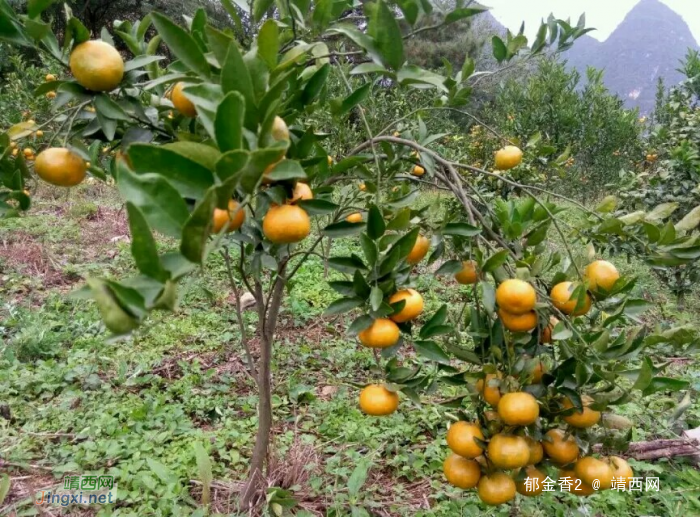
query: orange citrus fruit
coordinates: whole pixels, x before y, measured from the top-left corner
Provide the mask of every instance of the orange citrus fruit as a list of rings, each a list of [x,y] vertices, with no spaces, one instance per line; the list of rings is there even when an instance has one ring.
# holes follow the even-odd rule
[[[590,296],[586,292],[583,306],[576,310],[577,303],[577,299],[570,299],[577,286],[574,283],[566,281],[557,284],[551,289],[550,296],[555,307],[565,314],[577,316],[586,314],[590,310],[591,304]]]
[[[610,291],[615,283],[620,277],[620,275],[615,266],[610,262],[603,260],[596,260],[588,265],[585,270],[585,275],[589,283],[589,289],[594,292],[598,291],[600,287],[605,291]]]
[[[531,497],[541,494],[545,487],[543,482],[548,478],[542,471],[531,465],[528,465],[525,470],[525,474],[526,478],[522,481],[516,483],[516,491],[522,495]],[[527,478],[531,480],[528,487]]]
[[[34,169],[38,176],[45,181],[54,185],[67,187],[74,186],[80,183],[85,179],[87,168],[86,162],[79,156],[66,148],[60,147],[54,147],[42,151],[37,157]]]
[[[351,214],[346,217],[346,221],[352,223],[361,223],[362,221],[362,214],[358,212]]]
[[[495,472],[491,474],[482,476],[477,486],[477,492],[480,499],[484,504],[495,506],[508,502],[514,498],[516,494],[516,488],[514,480],[509,476],[502,472]]]
[[[287,244],[299,242],[308,236],[310,232],[310,219],[307,213],[300,207],[293,205],[272,206],[268,211],[263,220],[263,232],[267,239],[276,244]]]
[[[288,127],[285,121],[280,117],[276,116],[273,122],[271,133],[273,139],[277,141],[289,140],[289,132]]]
[[[197,115],[196,109],[194,103],[187,98],[183,92],[183,88],[187,85],[182,82],[178,82],[173,88],[171,94],[171,99],[173,104],[178,111],[184,115],[191,118]]]
[[[245,220],[245,211],[236,200],[230,200],[228,204],[228,208],[227,210],[215,208],[213,218],[213,224],[212,233],[219,233],[226,225],[226,232],[229,233],[234,231],[240,228]]]
[[[365,183],[361,183],[358,188],[359,188],[359,190],[364,192],[365,190],[366,192],[366,187]]]
[[[423,298],[418,292],[413,289],[406,289],[394,293],[389,299],[389,304],[392,305],[405,299],[405,305],[399,312],[390,316],[393,321],[401,323],[415,319],[422,313],[424,305]]]
[[[311,189],[308,184],[301,182],[297,182],[294,188],[292,198],[288,201],[291,203],[301,200],[309,200],[313,199],[313,194]]]
[[[484,436],[478,424],[459,421],[450,426],[447,435],[447,443],[450,449],[455,453],[466,458],[475,458],[483,453],[483,446],[476,441],[475,438],[484,441]]]
[[[601,417],[601,412],[593,410],[588,407],[593,403],[593,399],[590,396],[582,395],[583,411],[582,411],[577,408],[569,415],[562,417],[565,422],[573,427],[580,428],[586,428],[591,427],[597,424]],[[572,401],[567,397],[562,402],[563,409],[567,410],[574,407]]]
[[[393,346],[398,342],[400,334],[399,328],[392,320],[384,318],[375,319],[370,326],[359,333],[358,337],[361,343],[365,346],[373,348],[385,348]]]
[[[544,453],[542,444],[531,437],[524,437],[528,445],[530,453],[528,463],[528,465],[534,465],[539,463],[542,461]]]
[[[500,284],[496,291],[496,301],[501,309],[511,314],[520,315],[532,311],[536,303],[536,293],[533,287],[527,282],[517,279],[508,279]]]
[[[599,490],[606,490],[611,488],[614,475],[613,470],[609,464],[602,460],[590,456],[586,456],[578,460],[574,466],[574,470],[576,474],[583,482],[593,487],[596,479],[599,483]]]
[[[399,401],[399,397],[397,393],[388,390],[385,386],[374,384],[366,386],[361,392],[359,399],[360,409],[366,414],[373,416],[384,416],[395,412],[398,407]]]
[[[496,385],[492,385],[491,381],[494,379],[501,379],[502,375],[498,373],[496,374],[487,374],[484,379],[479,379],[476,384],[476,388],[486,402],[496,408],[501,398],[500,386]]]
[[[90,40],[77,45],[70,54],[70,69],[77,82],[88,90],[95,91],[111,91],[119,85],[124,75],[124,62],[118,51],[112,46],[105,42],[98,40]]]
[[[418,165],[415,165],[412,170],[412,175],[419,177],[425,174],[425,170],[422,166]]]
[[[529,332],[537,326],[537,313],[534,311],[530,311],[523,314],[515,315],[501,309],[498,310],[498,315],[504,327],[513,332]]]
[[[515,426],[526,426],[535,422],[539,415],[539,406],[534,396],[529,393],[523,392],[512,392],[502,396],[498,404],[498,411],[499,415],[505,424]]]
[[[546,455],[555,463],[561,465],[566,465],[576,460],[579,454],[579,448],[577,443],[572,435],[566,435],[565,431],[561,429],[551,429],[545,435],[542,444]]]
[[[528,443],[523,437],[498,433],[490,439],[487,449],[487,456],[496,468],[508,470],[523,467],[528,464],[530,455],[530,449]]]
[[[474,460],[465,458],[459,455],[452,453],[446,459],[443,464],[443,472],[448,482],[454,486],[463,489],[469,489],[476,486],[481,476],[481,466]]]
[[[612,470],[614,478],[618,481],[617,486],[621,486],[619,482],[620,478],[624,479],[626,489],[629,489],[630,482],[634,476],[633,471],[627,461],[622,458],[615,456],[611,456],[606,459]]]
[[[54,81],[57,79],[55,75],[51,74],[47,74],[45,77],[45,81],[49,82]]]
[[[462,262],[462,270],[455,274],[455,279],[459,284],[468,285],[474,284],[478,281],[477,266],[476,261],[470,260]]]
[[[552,333],[554,328],[559,321],[558,319],[553,316],[550,316],[549,324],[543,329],[541,334],[540,341],[543,344],[548,344],[552,342]]]
[[[495,157],[495,168],[499,170],[507,170],[515,167],[521,163],[523,154],[521,150],[516,146],[508,145],[496,152]]]
[[[412,249],[406,258],[407,264],[414,265],[420,262],[426,255],[429,249],[430,241],[425,237],[421,235],[418,235],[417,239]]]

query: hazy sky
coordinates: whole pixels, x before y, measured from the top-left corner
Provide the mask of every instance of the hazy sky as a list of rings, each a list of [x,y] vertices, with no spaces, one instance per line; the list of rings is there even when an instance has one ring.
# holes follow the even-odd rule
[[[639,0],[481,0],[482,4],[493,8],[491,12],[498,20],[508,28],[514,31],[519,29],[521,23],[525,20],[527,36],[532,37],[542,18],[546,18],[551,13],[562,19],[570,18],[574,24],[582,12],[586,13],[586,26],[597,28],[588,35],[602,41],[606,39]],[[681,15],[689,26],[696,40],[700,42],[700,0],[660,0]]]

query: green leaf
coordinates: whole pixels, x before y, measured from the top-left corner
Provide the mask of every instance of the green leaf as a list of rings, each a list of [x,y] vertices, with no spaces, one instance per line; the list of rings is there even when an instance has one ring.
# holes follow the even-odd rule
[[[176,189],[161,176],[156,174],[134,174],[121,163],[117,168],[117,185],[122,196],[125,200],[132,203],[139,208],[148,222],[149,226],[162,233],[174,238],[180,238],[183,226],[189,217],[189,212],[185,203]]]
[[[27,5],[27,13],[30,18],[35,18],[39,16],[44,11],[54,3],[58,0],[28,0]]]
[[[202,264],[207,241],[212,223],[213,213],[217,199],[215,189],[210,189],[199,204],[195,208],[183,228],[180,249],[181,253],[189,260],[197,264]]]
[[[315,6],[312,17],[313,24],[320,30],[324,30],[332,20],[333,16],[333,10],[334,0],[318,0],[315,4]]]
[[[485,272],[491,272],[498,268],[506,262],[509,255],[509,250],[502,250],[495,253],[484,262],[482,269]]]
[[[330,64],[326,63],[314,73],[305,86],[301,98],[303,104],[306,105],[314,101],[319,95],[326,81],[331,69]]]
[[[664,377],[654,377],[648,387],[641,393],[644,397],[662,391],[678,391],[689,388],[690,383],[687,381]]]
[[[478,235],[481,233],[481,229],[470,225],[466,223],[447,223],[442,232],[445,235],[455,236],[470,237]]]
[[[167,17],[154,10],[151,13],[153,23],[161,37],[173,53],[186,67],[200,76],[208,79],[210,75],[210,67],[205,57],[193,37]]]
[[[632,389],[643,391],[650,385],[653,377],[654,371],[653,363],[651,361],[649,357],[645,357],[638,375]]]
[[[379,252],[378,251],[377,245],[366,233],[362,233],[360,237],[360,242],[363,252],[367,261],[370,266],[374,266],[377,260]]]
[[[346,332],[350,336],[355,336],[360,332],[366,329],[373,324],[374,319],[368,315],[362,315],[355,319],[349,327]]]
[[[297,202],[296,204],[305,210],[310,215],[326,215],[332,213],[338,209],[340,206],[327,200],[315,199],[303,200]]]
[[[461,78],[462,82],[466,81],[473,74],[475,70],[475,62],[471,57],[466,57],[463,66],[461,70]]]
[[[375,286],[376,287],[372,287],[370,295],[370,305],[373,311],[378,311],[383,301],[384,295],[383,291],[379,288]]]
[[[294,160],[285,159],[276,164],[272,171],[266,176],[273,181],[280,181],[294,179],[306,179],[307,177],[303,168],[298,161]]]
[[[445,275],[453,275],[457,273],[463,269],[462,261],[458,260],[449,260],[444,263],[436,270],[435,274],[436,276]]]
[[[243,97],[239,92],[231,91],[226,95],[221,103],[218,107],[214,124],[217,143],[221,151],[225,152],[240,149],[242,146],[243,125],[245,112],[245,101]]]
[[[364,222],[357,223],[353,223],[346,221],[341,221],[327,226],[322,230],[323,234],[330,237],[342,237],[350,235],[354,235],[361,232],[366,226]]]
[[[262,26],[258,35],[258,56],[263,60],[270,70],[273,70],[277,64],[277,57],[279,50],[279,32],[277,22],[272,19],[268,19]]]
[[[197,467],[198,467],[199,479],[201,480],[203,487],[202,500],[202,504],[208,505],[210,501],[210,489],[213,478],[212,467],[211,461],[206,451],[200,442],[196,441],[193,445]]]
[[[126,62],[124,66],[124,73],[141,68],[155,62],[165,59],[165,56],[151,55],[142,55],[138,56],[132,60]]]
[[[167,485],[177,479],[173,472],[169,470],[166,466],[159,462],[151,458],[147,458],[146,461],[148,465],[151,469],[162,482]]]
[[[420,333],[420,338],[425,338],[424,333],[429,331],[433,327],[437,327],[443,325],[447,319],[448,313],[447,305],[443,304],[435,313],[422,327]]]
[[[379,239],[384,234],[386,227],[381,211],[376,205],[372,204],[369,209],[367,224],[367,233],[370,239],[375,240]]]
[[[222,90],[224,94],[235,91],[239,92],[245,100],[245,124],[247,128],[252,130],[256,128],[258,121],[258,116],[253,87],[253,85],[250,74],[236,43],[234,41],[230,46],[221,73],[221,82]]]
[[[347,97],[341,101],[339,106],[335,107],[335,109],[331,108],[335,115],[343,115],[347,113],[358,104],[365,100],[369,94],[371,89],[371,83],[365,83],[354,91]]]
[[[691,210],[685,217],[675,224],[675,230],[678,232],[689,232],[693,230],[700,225],[700,205]]]
[[[94,97],[94,103],[97,111],[111,119],[129,121],[129,117],[123,109],[113,100],[108,95],[101,93]]]
[[[438,344],[433,341],[428,341],[421,340],[413,342],[413,345],[415,350],[418,355],[439,363],[442,364],[450,364],[450,358],[442,349]]]
[[[275,0],[253,0],[253,15],[256,22],[260,21],[268,10],[273,4]]]
[[[163,268],[159,258],[156,243],[146,220],[144,216],[138,208],[131,202],[127,202],[126,205],[128,216],[131,235],[131,252],[137,266],[141,273],[157,280],[161,282],[165,282],[169,276],[168,272]]]
[[[351,257],[332,257],[327,261],[330,267],[344,273],[354,274],[354,272],[360,269],[367,269],[361,258],[353,254]]]
[[[214,183],[214,177],[210,170],[178,153],[163,147],[145,144],[131,144],[128,153],[134,165],[135,171],[139,173],[157,173],[167,179],[178,191],[182,196],[197,199],[203,198],[206,192]]]
[[[374,40],[374,46],[380,57],[382,62],[388,69],[399,70],[405,62],[405,57],[403,45],[403,37],[398,23],[394,15],[388,5],[382,0],[377,1],[376,9],[372,10],[368,31]]]
[[[0,504],[3,503],[9,491],[11,484],[10,478],[8,474],[3,474],[0,480]]]
[[[474,16],[483,13],[489,9],[483,8],[458,8],[448,13],[445,18],[444,23],[449,24],[453,23],[459,20]]]
[[[336,300],[329,305],[324,312],[324,316],[326,316],[345,313],[351,310],[360,306],[364,303],[364,299],[356,297],[352,298],[345,297]]]
[[[502,39],[497,36],[493,36],[492,41],[492,45],[493,55],[496,60],[500,63],[506,59],[507,55],[507,48],[505,44]]]
[[[495,290],[494,286],[490,283],[485,281],[480,281],[478,285],[480,286],[482,299],[484,306],[489,313],[495,312]]]
[[[358,461],[357,465],[350,476],[347,486],[348,488],[348,496],[355,499],[358,495],[360,490],[365,483],[372,464],[368,458],[363,458]]]

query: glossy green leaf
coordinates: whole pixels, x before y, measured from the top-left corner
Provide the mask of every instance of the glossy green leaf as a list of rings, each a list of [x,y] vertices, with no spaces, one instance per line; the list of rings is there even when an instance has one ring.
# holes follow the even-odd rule
[[[224,98],[217,110],[214,124],[217,143],[221,151],[224,152],[236,150],[242,147],[243,126],[245,111],[245,101],[243,97],[239,92],[231,91]]]
[[[189,212],[185,203],[178,192],[163,176],[155,174],[135,174],[121,164],[117,169],[117,185],[123,198],[138,207],[148,222],[149,226],[162,233],[174,238],[180,238],[183,226],[189,217]]]
[[[154,10],[151,14],[153,23],[163,40],[177,58],[192,71],[204,78],[208,78],[210,74],[210,67],[204,55],[191,35],[168,18]]]
[[[197,264],[202,264],[207,242],[212,224],[213,214],[217,199],[216,194],[214,189],[210,189],[193,211],[183,228],[180,249],[181,253],[189,260]]]
[[[146,220],[144,216],[141,212],[133,203],[127,202],[126,205],[128,215],[131,237],[131,252],[138,268],[143,274],[162,282],[168,279],[168,272],[162,267],[158,253],[156,243]]]
[[[128,152],[134,166],[135,171],[139,173],[156,173],[161,175],[178,190],[182,196],[197,199],[203,198],[205,193],[214,183],[214,178],[212,172],[198,163],[176,152],[163,147],[144,144],[131,144]]]

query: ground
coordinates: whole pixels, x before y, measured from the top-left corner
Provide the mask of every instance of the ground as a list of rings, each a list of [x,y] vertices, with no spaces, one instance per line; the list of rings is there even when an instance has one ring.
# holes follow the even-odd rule
[[[184,298],[176,314],[155,313],[131,340],[109,341],[93,303],[70,295],[90,275],[126,276],[133,271],[125,213],[112,186],[88,184],[69,192],[42,185],[32,195],[36,205],[25,217],[0,222],[0,458],[0,472],[10,473],[11,485],[0,514],[33,515],[39,512],[31,500],[37,493],[60,485],[65,474],[110,474],[119,483],[119,503],[112,508],[40,508],[47,515],[201,515],[201,484],[193,444],[202,444],[211,459],[213,509],[233,514],[235,497],[247,468],[256,423],[254,385],[247,373],[235,323],[234,299],[226,285],[223,262],[214,258],[205,271],[191,276],[182,287]],[[637,475],[659,476],[661,492],[619,493],[610,491],[585,499],[557,492],[534,500],[519,499],[517,506],[488,509],[480,505],[473,492],[456,491],[442,480],[441,466],[447,450],[444,437],[450,409],[430,404],[417,405],[405,399],[395,415],[380,419],[365,417],[357,407],[358,387],[377,379],[375,357],[345,335],[345,317],[322,318],[323,309],[337,296],[326,285],[322,260],[314,256],[301,270],[282,312],[274,360],[274,442],[267,512],[273,513],[286,504],[289,489],[297,503],[292,511],[299,515],[453,516],[458,515],[700,515],[700,474],[687,459],[631,463]],[[663,393],[615,409],[633,421],[631,440],[673,437],[683,429],[700,425],[700,405],[695,397],[684,417],[672,423],[669,419],[680,395]],[[662,325],[672,315],[677,322],[695,321],[700,310],[700,292],[691,297],[680,314],[668,292],[641,262],[617,259],[620,269],[640,276],[638,294],[656,303],[645,323]],[[426,315],[445,303],[459,304],[468,289],[438,278],[425,266],[417,284],[426,297]],[[696,393],[700,388],[700,367],[681,357],[669,366],[670,373],[690,380]],[[457,393],[452,388],[432,393],[425,402],[442,401]],[[254,334],[256,314],[248,310],[245,315],[250,332]],[[348,242],[336,239],[333,254],[340,254]]]

